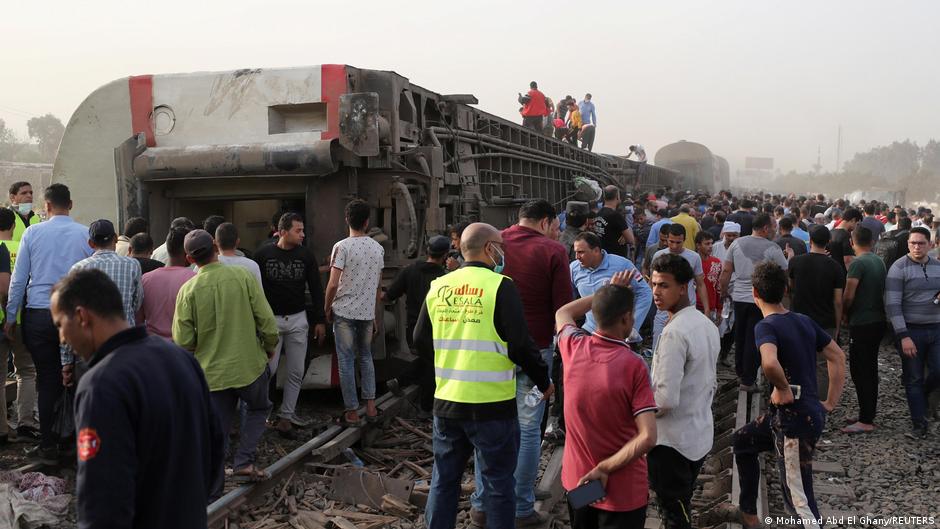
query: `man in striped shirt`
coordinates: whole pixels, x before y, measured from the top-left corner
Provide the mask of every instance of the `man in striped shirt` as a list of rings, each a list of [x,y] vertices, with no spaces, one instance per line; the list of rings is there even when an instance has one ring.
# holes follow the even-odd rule
[[[886,281],[885,304],[886,312],[895,332],[898,350],[902,361],[902,378],[914,429],[907,436],[916,439],[927,439],[927,400],[931,393],[940,389],[940,307],[934,303],[940,293],[940,261],[928,256],[930,232],[927,228],[916,227],[911,229],[908,241],[909,253],[896,261],[889,270]]]

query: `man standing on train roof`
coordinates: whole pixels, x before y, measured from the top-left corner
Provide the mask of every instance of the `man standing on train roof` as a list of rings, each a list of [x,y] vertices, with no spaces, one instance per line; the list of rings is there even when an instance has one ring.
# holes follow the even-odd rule
[[[539,90],[536,81],[530,82],[530,89],[524,97],[520,92],[518,99],[519,103],[523,105],[521,113],[523,117],[523,126],[540,132],[542,128],[543,117],[549,115],[549,109],[547,108],[545,95]]]
[[[427,529],[451,529],[455,526],[461,481],[469,459],[476,449],[485,488],[482,495],[487,529],[511,529],[516,526],[515,471],[520,441],[520,431],[516,394],[516,370],[518,365],[543,393],[543,402],[555,392],[542,355],[529,334],[520,294],[512,280],[500,274],[506,263],[503,238],[499,230],[486,223],[473,223],[463,233],[459,242],[465,261],[461,268],[437,279],[432,283],[414,332],[414,342],[420,356],[433,362],[437,381],[433,407],[433,442],[434,466],[425,514]]]
[[[17,242],[21,240],[23,233],[28,226],[36,224],[41,221],[40,217],[33,211],[33,191],[30,183],[24,181],[20,181],[11,185],[9,192],[10,207],[16,214],[16,216],[12,239]]]

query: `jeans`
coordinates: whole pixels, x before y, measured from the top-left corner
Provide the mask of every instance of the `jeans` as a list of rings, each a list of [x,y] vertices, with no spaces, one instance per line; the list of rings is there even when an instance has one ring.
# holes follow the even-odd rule
[[[363,401],[374,400],[376,391],[376,381],[371,349],[373,320],[357,320],[347,319],[334,314],[334,322],[333,327],[335,338],[338,362],[338,369],[344,406],[347,411],[358,410],[359,402],[357,398],[356,373],[357,358],[358,362]]]
[[[940,327],[936,325],[920,325],[908,324],[908,332],[917,350],[915,358],[909,358],[903,354],[899,339],[897,346],[902,362],[902,378],[912,422],[914,427],[926,427],[927,423],[926,411],[927,407],[927,397],[932,391],[940,389]]]
[[[877,358],[880,343],[885,333],[886,327],[884,321],[870,324],[853,326],[850,330],[849,360],[851,377],[855,386],[859,409],[858,421],[867,424],[873,424],[876,414],[879,383]],[[824,394],[819,397],[824,398]]]
[[[293,418],[305,371],[305,363],[307,354],[308,336],[309,327],[305,311],[290,315],[275,315],[279,332],[279,338],[274,357],[269,360],[270,373],[274,379],[277,375],[277,371],[283,345],[283,355],[286,362],[286,378],[283,385],[283,397],[278,416],[287,419]]]
[[[541,426],[545,408],[544,400],[534,407],[527,406],[524,401],[526,395],[536,384],[524,373],[518,371],[516,383],[516,398],[520,436],[518,455],[514,473],[515,483],[515,516],[519,518],[531,515],[534,511],[535,496],[534,491],[539,466],[542,430]],[[470,497],[471,504],[477,511],[486,512],[481,497],[486,490],[483,485],[483,479],[479,471],[475,470],[475,491]],[[551,376],[552,357],[555,349],[551,347],[540,351],[543,359],[549,368],[549,376]],[[479,452],[475,456],[475,468],[483,467]]]
[[[735,320],[735,370],[741,384],[752,385],[756,382],[757,370],[760,364],[760,358],[755,339],[754,332],[757,323],[763,319],[762,314],[755,303],[741,302],[734,302]]]
[[[794,513],[803,520],[802,527],[820,527],[814,522],[809,524],[808,519],[818,520],[820,516],[814,495],[812,469],[815,446],[821,434],[823,418],[801,414],[788,406],[779,408],[772,406],[765,413],[735,432],[733,436],[733,454],[738,467],[740,486],[739,505],[742,512],[756,515],[760,474],[759,453],[776,451],[778,470],[785,503],[789,511]]]
[[[704,463],[704,457],[696,461],[692,461],[686,458],[674,448],[662,445],[657,445],[649,453],[647,457],[650,486],[656,493],[658,506],[667,529],[691,529],[691,501],[697,477]]]
[[[215,470],[211,499],[216,499],[221,496],[224,483],[224,457],[228,454],[229,442],[229,435],[236,410],[236,405],[240,399],[246,406],[241,425],[239,444],[234,456],[233,467],[236,470],[246,467],[254,462],[257,445],[266,428],[266,419],[273,405],[268,398],[269,370],[266,366],[264,370],[256,380],[246,387],[210,392],[213,408],[220,420],[223,440],[223,464]]]
[[[455,528],[461,481],[467,462],[474,450],[479,454],[479,465],[486,493],[482,499],[487,517],[487,529],[515,529],[514,498],[515,480],[513,476],[519,447],[519,423],[517,419],[507,419],[484,421],[458,420],[435,416],[433,422],[433,443],[434,463],[430,489],[425,512],[427,529],[451,529]]]
[[[541,132],[542,130],[542,126],[543,116],[523,116],[522,126],[536,131]]]
[[[40,444],[44,449],[56,446],[58,440],[52,429],[55,418],[54,409],[63,392],[59,334],[48,309],[32,309],[28,308],[23,311],[22,334],[24,344],[31,354],[35,364],[41,439]]]

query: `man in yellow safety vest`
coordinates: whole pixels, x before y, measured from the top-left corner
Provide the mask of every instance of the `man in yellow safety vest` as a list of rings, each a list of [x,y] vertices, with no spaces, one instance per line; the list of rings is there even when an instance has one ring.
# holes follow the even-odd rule
[[[39,435],[38,424],[33,415],[33,410],[36,405],[36,370],[31,356],[24,346],[21,333],[18,326],[13,340],[0,336],[0,374],[4,375],[0,380],[6,380],[7,360],[11,349],[16,376],[17,388],[16,413],[16,428],[17,438],[21,441],[38,441]],[[13,232],[17,215],[12,210],[0,208],[0,244],[9,256],[9,262],[0,262],[0,299],[5,307],[9,283],[19,246],[19,242],[13,239]],[[0,445],[7,434],[5,391],[0,391]],[[0,308],[0,320],[5,320],[5,312]],[[15,319],[19,324],[19,314]],[[0,255],[4,254],[0,249]]]
[[[20,181],[11,185],[9,192],[10,208],[15,212],[15,223],[12,235],[12,240],[17,242],[21,240],[23,233],[28,226],[39,223],[41,219],[33,210],[33,191],[30,183],[24,181]]]
[[[461,478],[469,458],[476,449],[482,464],[487,529],[512,529],[515,525],[514,473],[519,445],[515,375],[517,366],[534,381],[546,401],[554,391],[546,365],[527,328],[520,296],[512,281],[501,274],[505,259],[501,233],[492,226],[484,223],[474,223],[467,227],[459,241],[465,261],[462,267],[433,281],[414,332],[414,342],[420,356],[429,359],[433,355],[436,385],[433,410],[434,419],[433,438],[434,466],[425,515],[428,529],[450,529],[455,526]],[[533,400],[540,397],[533,391]]]

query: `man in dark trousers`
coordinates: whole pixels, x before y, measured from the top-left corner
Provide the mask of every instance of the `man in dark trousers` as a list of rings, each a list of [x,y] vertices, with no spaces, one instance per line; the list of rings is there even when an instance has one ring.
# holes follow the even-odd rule
[[[772,262],[762,262],[755,267],[752,277],[753,298],[764,318],[756,324],[754,337],[760,352],[760,361],[765,376],[773,388],[767,412],[733,433],[733,448],[740,484],[740,522],[746,528],[758,527],[757,504],[760,469],[758,457],[761,452],[776,451],[785,504],[801,521],[800,526],[818,528],[820,516],[813,492],[813,457],[816,445],[822,434],[827,414],[839,403],[845,379],[845,355],[830,335],[809,317],[786,309],[782,304],[787,282],[786,270]],[[821,351],[826,358],[830,381],[827,396],[820,395],[817,390],[815,371],[817,351]]]
[[[52,289],[51,312],[62,342],[68,343],[91,368],[78,382],[75,405],[77,440],[77,497],[78,527],[206,528],[206,507],[213,471],[222,461],[222,433],[211,407],[207,383],[200,365],[191,354],[163,338],[148,335],[145,327],[128,327],[119,289],[103,271],[89,268],[70,273]]]
[[[520,426],[517,409],[516,366],[543,392],[543,402],[554,392],[545,362],[529,333],[521,299],[514,281],[500,274],[505,264],[506,254],[502,234],[491,225],[474,222],[464,232],[459,243],[466,263],[460,268],[433,281],[415,329],[414,340],[420,356],[433,360],[436,378],[433,436],[434,466],[425,514],[427,529],[452,529],[455,525],[462,477],[470,457],[476,449],[484,486],[482,497],[488,529],[511,529],[517,526],[514,470],[520,445]]]
[[[385,300],[394,301],[406,294],[406,338],[410,348],[414,346],[413,333],[421,308],[424,303],[432,281],[445,274],[444,263],[450,249],[450,239],[442,234],[430,238],[427,249],[427,260],[413,263],[402,270],[384,295]],[[417,377],[421,389],[420,398],[421,411],[429,413],[432,411],[435,385],[432,364],[421,361],[417,369]]]

